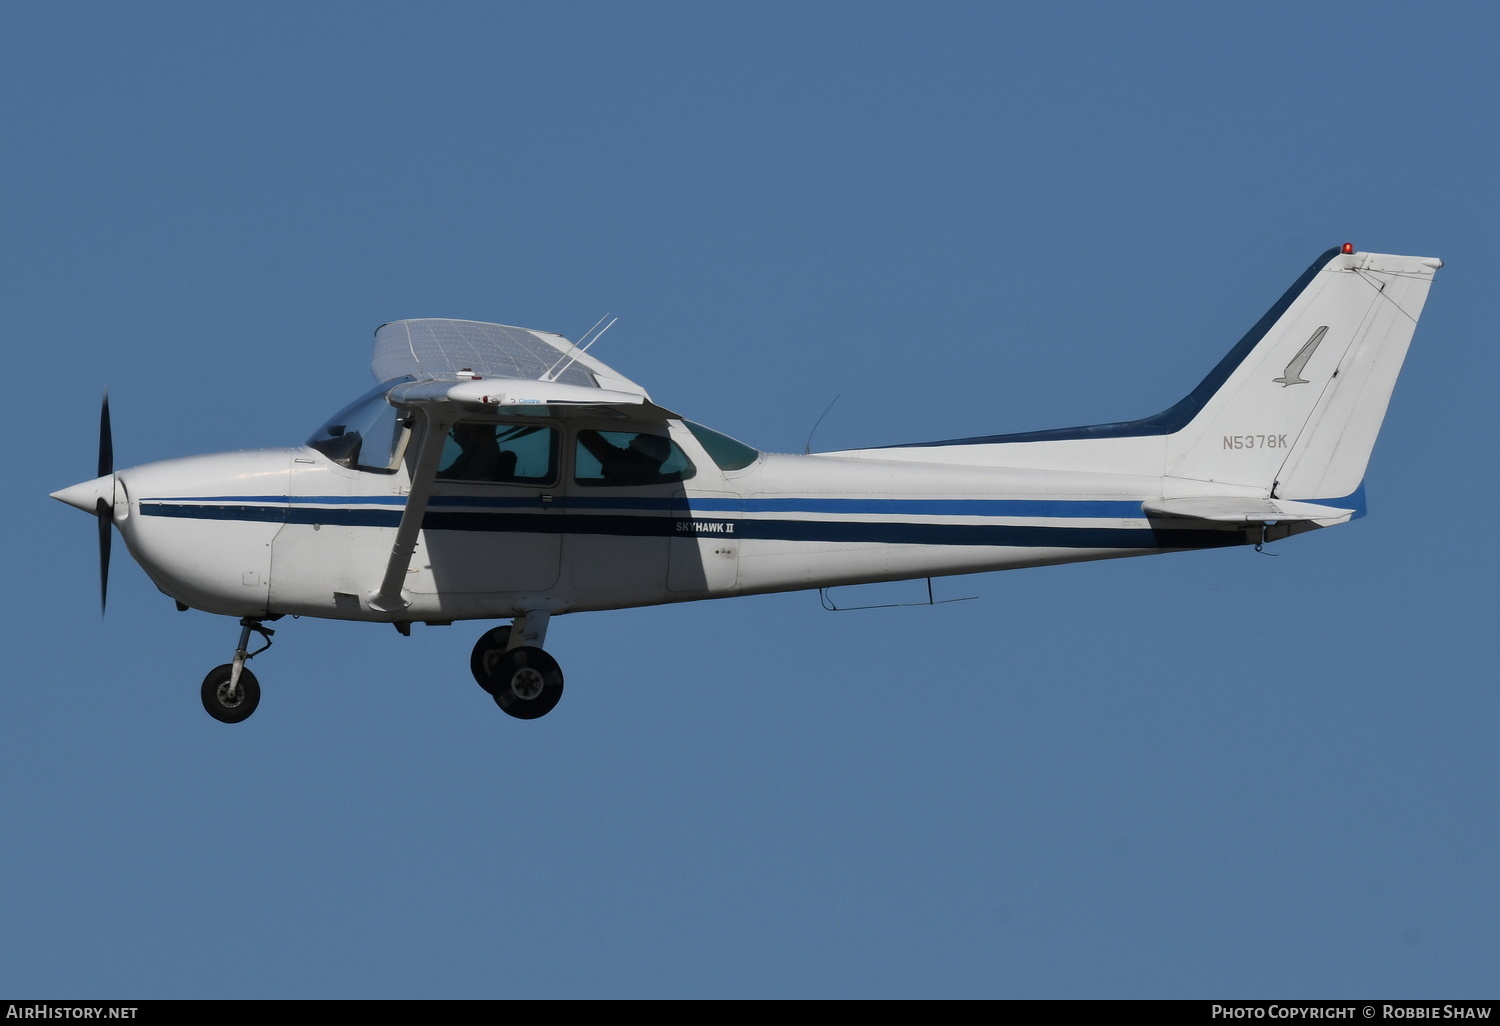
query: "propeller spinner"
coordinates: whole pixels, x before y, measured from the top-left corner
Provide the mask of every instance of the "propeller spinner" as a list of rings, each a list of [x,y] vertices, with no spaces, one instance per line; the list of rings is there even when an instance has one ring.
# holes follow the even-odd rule
[[[51,493],[52,497],[97,516],[100,560],[100,581],[101,613],[106,606],[108,577],[112,538],[111,532],[116,485],[113,469],[113,448],[107,389],[102,400],[100,423],[100,436],[96,479],[82,483]]]

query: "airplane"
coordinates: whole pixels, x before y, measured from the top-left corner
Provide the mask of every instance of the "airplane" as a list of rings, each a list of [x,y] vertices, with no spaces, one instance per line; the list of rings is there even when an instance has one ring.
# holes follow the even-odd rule
[[[1439,259],[1358,252],[1347,242],[1320,255],[1184,399],[1159,414],[1132,421],[800,455],[767,453],[673,413],[587,351],[603,333],[597,324],[576,343],[549,332],[462,319],[395,320],[376,329],[372,369],[378,385],[335,413],[304,445],[185,457],[115,471],[107,392],[102,403],[98,476],[52,495],[98,518],[102,607],[114,527],[146,574],[176,605],[239,618],[240,636],[232,661],[209,671],[200,689],[205,710],[219,722],[240,723],[258,708],[261,686],[245,663],[271,646],[270,623],[288,615],[389,623],[408,636],[412,625],[503,618],[471,650],[470,673],[506,714],[532,720],[554,709],[563,691],[564,674],[543,646],[552,617],[574,612],[925,578],[1110,558],[1268,543],[1362,517],[1366,466]]]

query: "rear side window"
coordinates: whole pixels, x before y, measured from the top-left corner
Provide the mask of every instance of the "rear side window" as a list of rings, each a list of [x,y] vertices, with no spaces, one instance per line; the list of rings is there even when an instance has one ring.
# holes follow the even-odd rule
[[[437,475],[438,480],[457,480],[509,484],[548,484],[555,481],[559,433],[553,428],[534,424],[501,424],[487,423],[457,423],[446,440]]]
[[[575,479],[579,484],[600,486],[650,485],[688,480],[696,474],[696,469],[683,450],[662,433],[583,430],[577,436]]]
[[[731,471],[743,469],[756,462],[760,455],[759,451],[731,437],[690,421],[683,422],[721,471]]]

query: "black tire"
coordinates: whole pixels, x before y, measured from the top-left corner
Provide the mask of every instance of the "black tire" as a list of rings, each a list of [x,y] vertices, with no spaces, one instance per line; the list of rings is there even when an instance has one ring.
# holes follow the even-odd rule
[[[237,700],[229,700],[227,693],[228,684],[232,676],[232,665],[226,663],[211,670],[204,680],[201,689],[202,703],[208,714],[220,722],[237,723],[244,721],[256,710],[261,696],[260,686],[254,674],[246,668],[242,669],[239,680],[239,695]]]
[[[506,713],[519,719],[536,719],[551,711],[561,698],[564,683],[562,671],[556,661],[541,648],[522,646],[504,653],[498,667],[501,672],[495,676],[504,683],[496,686],[491,692],[497,705]]]
[[[504,659],[511,629],[510,625],[504,625],[488,631],[477,640],[471,655],[471,672],[476,682],[483,690],[492,695],[501,682],[501,673],[504,668]]]

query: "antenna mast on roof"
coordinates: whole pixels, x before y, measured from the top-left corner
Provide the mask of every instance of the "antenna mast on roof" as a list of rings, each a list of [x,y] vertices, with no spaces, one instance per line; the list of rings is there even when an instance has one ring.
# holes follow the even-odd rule
[[[811,443],[814,435],[818,427],[837,401],[842,395],[837,393],[814,424],[810,432],[804,448],[804,455],[809,455],[811,452]]]
[[[573,344],[575,351],[560,358],[543,376],[540,380],[547,381],[555,381],[560,374],[564,372],[618,320],[618,316],[596,332],[593,338],[580,348],[577,342]],[[605,317],[610,317],[607,312],[593,327],[586,331],[579,341],[581,342],[603,322]]]

